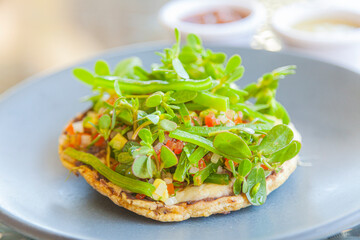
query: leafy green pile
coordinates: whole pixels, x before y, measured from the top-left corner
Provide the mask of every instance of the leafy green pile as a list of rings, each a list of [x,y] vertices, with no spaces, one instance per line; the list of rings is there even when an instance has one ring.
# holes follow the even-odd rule
[[[95,63],[95,74],[83,68],[74,69],[74,75],[83,82],[93,87],[95,94],[87,99],[93,102],[92,111],[97,114],[95,118],[89,115],[83,120],[84,125],[94,128],[97,134],[89,145],[79,151],[69,147],[65,153],[93,167],[114,183],[135,193],[140,193],[154,198],[153,192],[156,188],[151,184],[152,180],[171,176],[175,190],[189,184],[200,185],[206,182],[218,184],[233,184],[234,195],[244,193],[253,205],[262,205],[266,199],[266,177],[274,171],[278,171],[284,162],[296,156],[300,150],[302,144],[295,140],[293,132],[287,125],[291,122],[287,111],[275,98],[279,80],[285,76],[294,73],[295,66],[284,66],[264,75],[256,82],[248,85],[242,89],[233,84],[243,76],[244,69],[240,55],[233,55],[227,60],[226,54],[205,49],[197,35],[188,34],[186,45],[181,47],[179,31],[175,30],[176,42],[171,48],[167,48],[160,54],[162,64],[153,64],[150,71],[144,69],[139,58],[134,57],[123,60],[111,71],[107,63],[101,60]],[[94,156],[85,152],[102,138],[106,141],[107,161],[104,165]]]

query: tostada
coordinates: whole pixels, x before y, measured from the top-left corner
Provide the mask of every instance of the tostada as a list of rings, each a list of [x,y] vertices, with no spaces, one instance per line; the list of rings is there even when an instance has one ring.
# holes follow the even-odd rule
[[[74,68],[74,74],[78,79],[92,87],[94,94],[86,99],[92,102],[92,107],[69,122],[59,139],[59,154],[63,165],[77,175],[81,175],[94,189],[111,199],[114,203],[140,215],[160,221],[182,221],[192,217],[200,217],[220,213],[226,213],[252,205],[261,205],[265,203],[268,194],[284,183],[297,166],[297,156],[301,147],[301,137],[292,124],[286,110],[275,98],[279,80],[285,76],[294,73],[295,66],[281,67],[263,75],[255,82],[241,88],[233,83],[243,77],[244,69],[240,55],[234,55],[227,59],[226,54],[205,49],[199,37],[189,33],[185,46],[181,46],[179,32],[175,30],[176,42],[171,48],[167,48],[161,53],[157,53],[161,58],[161,63],[151,65],[150,71],[143,68],[140,58],[134,57],[122,60],[112,72],[107,63],[101,60],[96,62],[94,73],[82,68]]]

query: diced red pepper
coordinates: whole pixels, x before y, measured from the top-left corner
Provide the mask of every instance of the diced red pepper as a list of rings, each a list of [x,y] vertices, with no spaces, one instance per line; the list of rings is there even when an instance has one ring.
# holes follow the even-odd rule
[[[180,154],[182,152],[184,145],[182,141],[177,141],[175,145],[174,150],[173,150],[175,154]]]
[[[265,170],[269,170],[269,169],[266,165],[262,164],[260,166]]]
[[[72,123],[71,123],[65,128],[67,129],[65,129],[68,134],[70,135],[74,135],[75,134],[74,129]]]
[[[175,192],[173,183],[169,183],[171,184],[167,184],[167,186],[168,194],[171,195],[175,194]]]
[[[205,117],[205,123],[208,127],[212,127],[216,125],[217,124],[217,120],[214,113],[212,112],[211,112],[206,116]]]
[[[199,160],[198,165],[199,170],[201,170],[205,168],[206,166],[206,164],[203,158]]]
[[[146,196],[147,195],[141,194],[136,194],[136,196],[135,197],[140,200],[144,199]]]

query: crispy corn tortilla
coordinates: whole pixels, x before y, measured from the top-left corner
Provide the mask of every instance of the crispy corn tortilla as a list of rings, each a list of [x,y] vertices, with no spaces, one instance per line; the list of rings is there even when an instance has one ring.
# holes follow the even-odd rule
[[[203,184],[200,186],[189,186],[177,192],[176,197],[178,203],[173,205],[167,205],[163,202],[146,199],[137,199],[129,192],[110,182],[90,167],[71,158],[63,153],[64,147],[61,143],[65,136],[65,131],[60,138],[59,153],[62,164],[68,169],[72,171],[77,175],[79,174],[97,191],[111,199],[114,203],[127,209],[135,213],[158,221],[167,222],[182,221],[194,217],[206,217],[213,214],[226,213],[244,208],[251,205],[244,194],[236,196],[233,194],[232,185]],[[296,157],[284,163],[278,173],[274,172],[266,178],[267,195],[284,183],[296,168],[297,164],[297,155]],[[292,128],[295,134],[295,139],[300,140],[300,135],[293,126]]]

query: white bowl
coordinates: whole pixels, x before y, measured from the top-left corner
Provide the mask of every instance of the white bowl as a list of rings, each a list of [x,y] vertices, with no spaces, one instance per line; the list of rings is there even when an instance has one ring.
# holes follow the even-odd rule
[[[358,8],[352,8],[347,6],[328,4],[324,2],[312,2],[314,3],[295,4],[284,7],[275,12],[271,23],[274,30],[287,45],[305,48],[319,48],[323,49],[328,48],[345,48],[360,44],[360,28],[341,32],[317,32],[319,33],[305,31],[296,29],[293,26],[298,23],[310,20],[319,19],[337,19],[349,21],[360,24],[360,12]]]
[[[260,4],[254,1],[244,0],[221,0],[223,1],[215,0],[174,0],[176,1],[171,1],[163,6],[159,14],[159,20],[173,35],[174,28],[178,28],[183,36],[192,33],[199,35],[205,42],[212,42],[238,44],[249,43],[258,26],[265,20],[265,10]],[[251,12],[248,16],[238,21],[228,23],[216,24],[200,24],[185,22],[183,19],[188,16],[199,14],[221,7],[229,7],[241,9]]]

